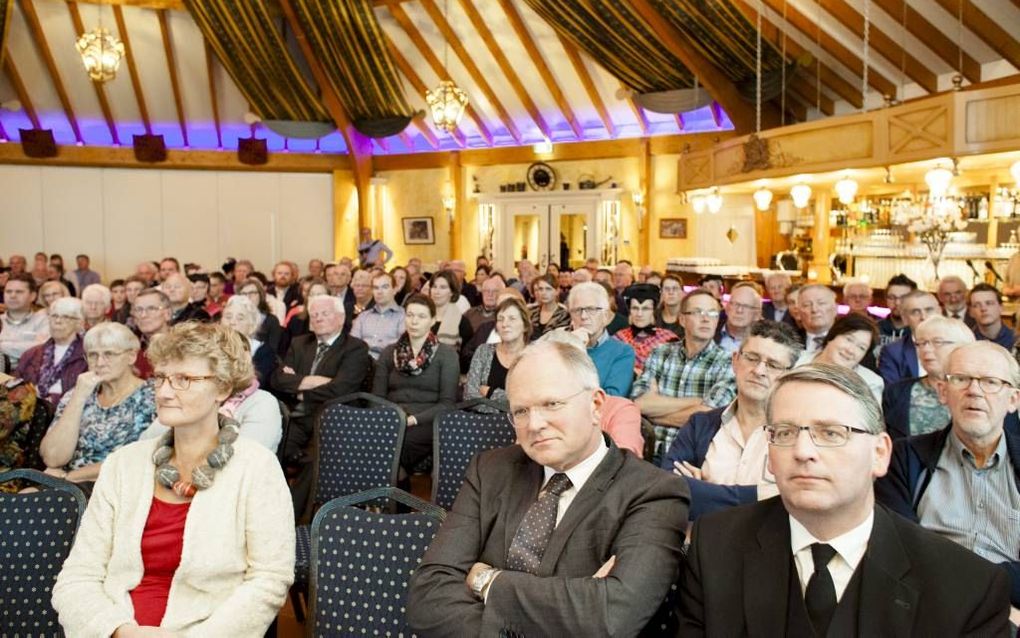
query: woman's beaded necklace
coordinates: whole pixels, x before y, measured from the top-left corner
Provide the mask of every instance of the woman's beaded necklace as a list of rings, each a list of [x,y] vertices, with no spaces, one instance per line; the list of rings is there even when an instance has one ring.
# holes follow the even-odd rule
[[[192,469],[190,482],[181,480],[179,469],[170,462],[173,455],[174,445],[174,434],[172,429],[162,437],[160,445],[153,454],[153,461],[156,466],[155,477],[158,483],[172,490],[181,498],[192,498],[199,490],[208,489],[213,483],[216,472],[224,467],[234,453],[233,443],[239,435],[240,429],[239,425],[234,419],[220,414],[219,419],[218,444],[206,458],[206,464]]]

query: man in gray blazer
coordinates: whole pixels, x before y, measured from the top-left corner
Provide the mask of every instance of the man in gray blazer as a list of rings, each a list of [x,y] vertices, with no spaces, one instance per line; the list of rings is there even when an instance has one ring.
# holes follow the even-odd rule
[[[690,496],[685,482],[617,448],[600,430],[600,413],[606,395],[598,386],[598,373],[587,354],[575,345],[540,341],[528,347],[508,375],[507,389],[518,445],[482,453],[473,460],[454,506],[412,579],[408,603],[408,622],[422,636],[500,635],[553,635],[568,636],[636,635],[649,625],[678,575]]]

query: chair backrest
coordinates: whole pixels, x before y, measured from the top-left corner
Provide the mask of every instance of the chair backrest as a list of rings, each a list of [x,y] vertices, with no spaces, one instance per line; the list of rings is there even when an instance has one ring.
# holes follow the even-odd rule
[[[289,407],[282,401],[278,400],[278,404],[281,416],[281,437],[276,454],[281,466],[285,466],[284,451],[289,434],[291,417]]]
[[[406,416],[399,406],[370,394],[356,393],[326,403],[319,413],[316,426],[317,448],[315,463],[316,484],[313,503],[322,503],[331,499],[373,488],[396,485],[400,454],[406,426]],[[369,407],[361,408],[350,405],[359,402],[366,403]]]
[[[57,615],[51,604],[52,588],[71,547],[86,504],[85,496],[75,485],[33,470],[22,469],[0,474],[0,483],[17,480],[42,486],[40,491],[29,494],[10,494],[0,492],[0,626],[2,635],[62,635]]]
[[[450,508],[460,488],[470,461],[479,452],[513,444],[516,438],[515,432],[504,411],[481,413],[461,409],[443,412],[438,416],[433,441],[433,485],[432,502],[446,509]]]
[[[406,599],[409,580],[445,516],[444,511],[396,488],[377,488],[330,501],[319,509],[311,524],[310,610],[305,632],[312,636],[384,635],[388,636],[413,635],[405,622]],[[376,513],[359,508],[358,504],[376,502],[380,499],[390,499],[419,511],[399,514]]]

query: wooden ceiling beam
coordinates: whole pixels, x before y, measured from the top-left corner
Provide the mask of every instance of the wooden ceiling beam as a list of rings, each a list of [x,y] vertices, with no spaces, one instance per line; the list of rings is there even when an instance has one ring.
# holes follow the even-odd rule
[[[3,69],[14,89],[20,103],[27,116],[35,129],[41,129],[40,121],[30,96],[24,83],[16,67],[9,50],[3,57]]]
[[[938,93],[937,75],[929,69],[915,57],[907,52],[872,21],[869,27],[869,45],[892,65],[903,70],[907,76],[930,94]],[[863,15],[858,12],[844,0],[815,0],[833,17],[856,36],[862,38],[862,49],[865,19]]]
[[[632,90],[621,83],[620,90],[626,94],[625,99],[636,119],[643,136],[648,136],[650,124],[644,111],[633,99],[632,94]]]
[[[38,16],[32,0],[20,0],[20,4],[31,34],[33,41],[43,60],[62,106],[64,113],[68,120],[76,141],[83,144],[83,138],[67,92],[62,81],[53,56],[49,47]]]
[[[211,104],[211,110],[217,138],[217,144],[218,148],[223,148],[223,143],[221,123],[219,115],[218,100],[215,83],[214,67],[215,63],[215,54],[211,46],[208,41],[203,39],[206,64],[206,72]]]
[[[92,83],[94,90],[113,142],[117,146],[121,145],[113,114],[106,94],[105,83],[93,80]],[[80,38],[85,32],[85,27],[76,1],[71,0],[67,4],[71,19],[77,38]]]
[[[796,91],[805,101],[808,104],[818,108],[825,115],[830,116],[834,114],[835,110],[835,106],[834,101],[823,92],[817,91],[817,87],[811,84],[800,75],[788,81],[787,86],[788,90]]]
[[[633,8],[651,28],[653,32],[670,53],[680,60],[689,71],[694,74],[712,97],[723,106],[738,132],[749,133],[755,131],[756,119],[755,108],[741,97],[736,87],[722,71],[701,54],[695,47],[689,45],[685,36],[658,12],[654,9],[649,0],[631,0]],[[767,105],[762,105],[762,128],[768,128],[778,125],[780,120],[775,109]]]
[[[683,132],[685,128],[685,122],[682,113],[678,113],[674,115],[674,117],[676,123],[679,131]]]
[[[422,99],[426,100],[427,87],[418,74],[388,36],[384,33],[385,42],[391,58],[409,82],[420,95]],[[479,126],[479,130],[487,132],[482,123],[481,118],[469,103],[465,113]],[[462,148],[466,147],[466,138],[459,126],[450,133],[455,142]],[[428,131],[431,135],[430,142],[435,139],[435,147],[438,148],[438,140],[424,121],[419,121],[419,127],[423,132]],[[491,137],[487,139],[491,146]]]
[[[546,61],[539,50],[524,21],[518,11],[510,0],[498,0],[514,30],[558,107],[573,132],[576,139],[581,140],[585,137],[583,128],[563,92],[552,73]]]
[[[956,70],[960,60],[960,52],[955,42],[944,33],[933,25],[924,15],[912,7],[904,0],[874,0],[878,6],[896,22],[901,25],[905,25],[906,30],[912,34],[946,63]],[[968,52],[962,51],[962,58],[963,65],[962,75],[973,84],[981,81],[981,65]],[[1013,0],[1019,4],[1020,0]]]
[[[0,139],[5,143],[11,141],[1,121],[0,123]]]
[[[415,126],[431,147],[435,150],[439,150],[439,140],[424,120],[425,117],[415,116],[412,121]]]
[[[799,122],[807,122],[808,105],[810,103],[803,99],[800,99],[797,93],[793,91],[793,99],[786,100],[786,107],[790,114]]]
[[[78,0],[81,2],[89,4],[112,5],[116,7],[131,7],[144,9],[163,10],[186,11],[187,10],[183,0]]]
[[[147,134],[152,135],[152,129],[138,70],[135,60],[128,30],[124,19],[122,7],[114,4],[113,11],[119,36],[125,48],[125,57],[124,61],[127,67],[141,118]]]
[[[166,10],[158,10],[157,15],[160,27],[161,37],[168,68],[173,96],[183,141],[185,147],[189,147],[189,142],[180,83],[179,81]]]
[[[559,41],[572,65],[586,92],[600,118],[604,127],[611,138],[615,138],[617,134],[616,127],[594,82],[580,54],[574,46],[557,33]]]
[[[484,75],[477,66],[446,19],[433,0],[419,0],[422,6],[441,32],[447,45],[453,50],[464,66],[472,80],[485,96],[496,111],[502,123],[516,143],[523,144],[523,138],[515,122],[489,84]],[[394,15],[398,13],[403,14],[403,20],[398,19],[402,27],[417,30],[403,9],[395,5],[391,10]]]
[[[505,76],[508,82],[536,125],[547,139],[551,139],[551,132],[550,128],[511,64],[495,40],[491,31],[471,0],[460,0],[461,5],[475,29],[478,32],[490,53]]]
[[[1015,39],[1004,29],[976,6],[973,1],[962,2],[962,19],[964,26],[979,38],[1014,67],[1020,70],[1020,43]],[[953,17],[954,21],[959,18],[960,0],[935,0],[938,4]]]

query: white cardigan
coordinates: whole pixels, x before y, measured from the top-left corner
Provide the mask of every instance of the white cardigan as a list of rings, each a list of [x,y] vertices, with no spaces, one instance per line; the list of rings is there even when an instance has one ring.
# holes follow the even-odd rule
[[[241,437],[234,443],[235,455],[216,476],[213,485],[194,496],[185,524],[181,562],[173,578],[162,626],[184,637],[224,636],[261,638],[283,604],[294,576],[295,530],[291,496],[276,457],[259,444]],[[134,623],[134,610],[129,593],[140,583],[143,573],[140,543],[154,493],[154,466],[150,458],[159,441],[146,440],[122,447],[106,458],[70,554],[55,584],[52,601],[67,636],[108,638],[121,624]]]

